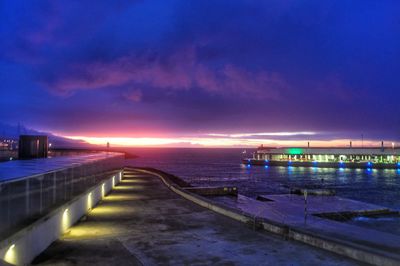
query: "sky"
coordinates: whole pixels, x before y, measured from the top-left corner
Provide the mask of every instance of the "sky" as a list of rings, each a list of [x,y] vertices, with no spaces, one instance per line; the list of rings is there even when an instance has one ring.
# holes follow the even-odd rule
[[[29,1],[0,1],[0,123],[13,124],[21,123],[27,127],[94,143],[103,144],[108,141],[116,145],[201,146],[254,146],[263,143],[269,145],[299,145],[309,141],[318,145],[343,145],[350,140],[360,140],[362,135],[366,142],[377,143],[381,140],[400,142],[400,90],[399,86],[400,48],[400,1],[322,1],[190,0],[131,0]]]

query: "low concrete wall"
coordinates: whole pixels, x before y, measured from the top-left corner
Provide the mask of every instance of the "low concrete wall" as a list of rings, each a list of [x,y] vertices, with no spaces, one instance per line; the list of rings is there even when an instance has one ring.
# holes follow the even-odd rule
[[[344,256],[366,263],[376,265],[383,265],[392,266],[399,265],[399,260],[384,252],[379,252],[367,247],[344,241],[339,241],[336,239],[331,239],[314,232],[300,230],[296,228],[292,228],[284,224],[280,224],[273,221],[269,221],[264,219],[256,221],[255,217],[250,216],[249,214],[238,211],[238,210],[223,206],[187,191],[173,183],[169,180],[166,173],[162,174],[162,171],[154,171],[146,169],[134,168],[136,170],[158,176],[171,190],[185,198],[201,206],[241,222],[246,223],[258,223],[265,230],[283,236],[287,239],[291,239]]]
[[[63,234],[68,231],[70,227],[86,214],[111,191],[113,187],[120,182],[122,178],[123,170],[110,175],[110,178],[103,181],[72,200],[59,207],[37,221],[6,239],[0,242],[0,258],[6,262],[15,265],[27,265],[37,256],[47,248],[50,244],[56,240]]]
[[[320,237],[316,234],[309,233],[298,230],[290,230],[289,234],[289,238],[298,241],[320,248],[360,261],[364,262],[369,264],[383,266],[383,265],[392,266],[399,265],[399,261],[393,258],[389,258],[390,254],[386,257],[381,254],[377,254],[377,250],[363,246],[360,246],[354,243],[349,244],[344,241],[343,242],[333,239],[324,238]]]
[[[222,187],[184,187],[183,189],[192,193],[193,193],[204,196],[215,196],[230,195],[237,196],[238,192],[237,188],[235,187],[228,186],[224,186]]]

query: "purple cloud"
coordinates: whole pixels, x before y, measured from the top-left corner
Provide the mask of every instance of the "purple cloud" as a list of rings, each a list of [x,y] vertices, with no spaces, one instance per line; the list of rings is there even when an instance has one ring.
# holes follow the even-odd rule
[[[252,72],[230,64],[225,64],[218,69],[213,69],[197,59],[195,48],[183,48],[166,58],[155,57],[151,55],[123,57],[109,62],[90,62],[78,64],[67,65],[62,74],[54,76],[52,80],[43,79],[39,81],[55,94],[68,95],[77,90],[116,87],[133,83],[137,86],[149,86],[157,89],[172,90],[183,90],[200,89],[212,94],[231,96],[239,96],[252,98],[273,99],[279,98],[281,92],[288,89],[288,85],[280,75],[274,72],[258,71]]]

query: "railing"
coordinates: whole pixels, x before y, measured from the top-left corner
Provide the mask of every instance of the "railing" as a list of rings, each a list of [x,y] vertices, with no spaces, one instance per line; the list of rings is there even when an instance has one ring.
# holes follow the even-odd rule
[[[110,171],[121,169],[124,165],[124,156],[117,154],[113,156],[108,156],[98,160],[91,161],[86,163],[70,165],[64,168],[40,174],[25,177],[21,179],[2,182],[0,180],[0,239],[4,239],[21,228],[30,224],[41,217],[45,215],[55,208],[69,201],[110,176]]]

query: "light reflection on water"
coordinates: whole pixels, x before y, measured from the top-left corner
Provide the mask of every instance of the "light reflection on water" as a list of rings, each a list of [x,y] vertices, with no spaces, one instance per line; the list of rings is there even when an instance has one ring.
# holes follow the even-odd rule
[[[273,167],[251,166],[241,164],[242,154],[242,149],[180,149],[169,148],[165,149],[131,149],[130,151],[141,157],[129,161],[131,165],[153,167],[176,175],[188,181],[194,185],[208,185],[212,186],[225,185],[237,186],[240,193],[254,197],[260,194],[270,194],[287,193],[291,187],[318,187],[336,190],[337,195],[353,199],[376,204],[400,210],[400,169],[379,170],[375,169],[348,169],[344,167],[338,169],[311,167]]]
[[[397,213],[397,215],[383,215],[379,217],[366,217],[364,216],[356,217],[346,223],[369,228],[377,230],[386,232],[391,234],[400,235],[400,217]]]

